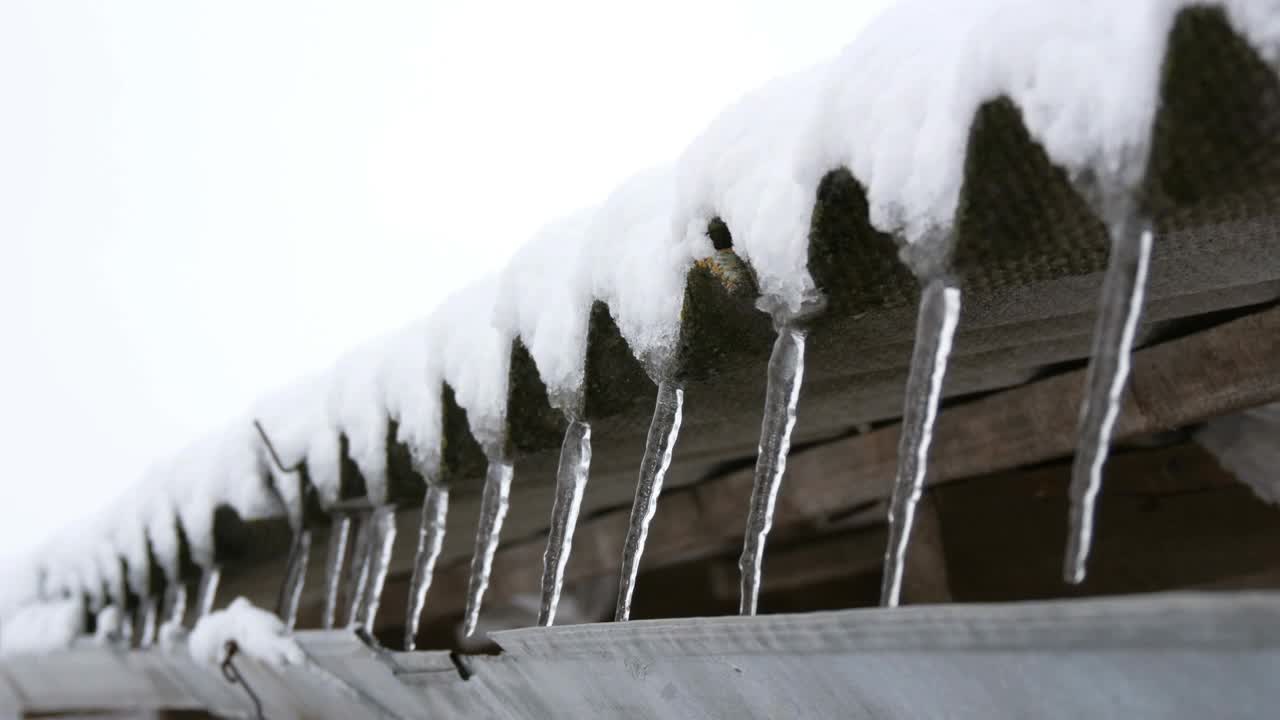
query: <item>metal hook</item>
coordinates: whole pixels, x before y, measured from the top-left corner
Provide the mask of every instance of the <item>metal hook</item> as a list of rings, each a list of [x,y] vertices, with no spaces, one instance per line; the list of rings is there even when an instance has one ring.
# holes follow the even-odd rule
[[[233,663],[233,657],[238,651],[238,647],[234,640],[228,640],[224,647],[226,655],[221,665],[222,673],[227,682],[234,685],[238,684],[242,686],[249,697],[254,707],[256,718],[260,720],[266,720],[260,699]]]

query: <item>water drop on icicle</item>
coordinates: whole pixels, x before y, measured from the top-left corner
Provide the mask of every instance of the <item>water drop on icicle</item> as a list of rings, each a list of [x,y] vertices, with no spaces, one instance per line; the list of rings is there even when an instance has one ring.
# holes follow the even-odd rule
[[[1130,356],[1143,300],[1152,242],[1151,224],[1128,210],[1109,225],[1112,243],[1106,271],[1081,410],[1070,488],[1069,534],[1063,575],[1070,584],[1083,581],[1092,538],[1095,507],[1111,437],[1120,408],[1130,368]]]
[[[322,620],[322,629],[333,629],[335,622],[343,567],[345,563],[347,548],[349,541],[352,521],[349,515],[343,514],[334,518],[331,525],[326,558],[325,575],[325,593]]]
[[[294,533],[287,564],[285,580],[282,585],[277,604],[277,613],[288,631],[294,629],[308,565],[312,536],[311,530],[301,529]]]
[[[556,486],[548,542],[544,555],[544,569],[541,587],[541,601],[538,624],[545,627],[553,624],[563,584],[564,574],[571,551],[572,542],[581,503],[588,479],[591,456],[591,429],[587,423],[575,419],[570,421],[564,439],[558,465]]]
[[[649,429],[627,533],[624,544],[620,582],[615,617],[616,621],[626,621],[630,618],[631,606],[640,560],[643,554],[650,524],[656,511],[657,501],[662,489],[665,474],[670,464],[682,421],[683,389],[673,382],[664,381],[659,384],[655,408]]]
[[[493,561],[499,542],[500,534],[509,505],[509,494],[513,471],[512,465],[503,462],[489,461],[481,502],[480,513],[468,585],[463,631],[465,636],[471,636],[475,631],[484,595],[489,584]]]
[[[916,507],[924,484],[935,419],[955,330],[960,313],[961,291],[941,278],[934,278],[928,282],[922,292],[913,351],[905,391],[905,401],[898,452],[898,468],[890,504],[888,522],[889,538],[886,552],[881,594],[881,605],[895,608],[899,603],[907,551]]]
[[[739,561],[740,575],[740,615],[756,614],[761,581],[762,561],[766,538],[771,528],[776,500],[785,469],[804,371],[805,332],[795,327],[784,324],[778,331],[768,365],[766,398],[743,551]]]
[[[202,619],[212,611],[214,605],[221,574],[221,567],[217,565],[203,567],[199,582],[196,600],[196,620]]]
[[[363,600],[360,610],[356,618],[356,625],[367,633],[372,633],[380,603],[381,596],[389,571],[396,532],[396,518],[394,506],[384,505],[375,509],[370,516],[366,567],[366,586],[362,592]]]
[[[421,617],[425,604],[426,596],[432,582],[435,564],[440,553],[445,534],[449,495],[449,490],[438,482],[428,481],[421,511],[419,533],[410,588],[409,605],[405,626],[404,649],[408,651],[414,650]]]

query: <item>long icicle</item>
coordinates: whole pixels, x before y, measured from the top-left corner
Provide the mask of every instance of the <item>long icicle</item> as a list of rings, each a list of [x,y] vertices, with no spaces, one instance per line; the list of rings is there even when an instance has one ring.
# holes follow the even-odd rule
[[[395,509],[393,505],[384,505],[375,509],[370,517],[369,546],[367,552],[366,586],[363,593],[363,601],[357,621],[359,627],[369,634],[373,631],[382,593],[389,571],[394,541],[397,532]]]
[[[899,441],[897,474],[891,497],[888,520],[889,539],[886,551],[881,593],[881,605],[894,608],[899,604],[906,557],[916,507],[922,491],[928,468],[928,457],[937,410],[961,303],[961,291],[942,277],[935,277],[925,285],[921,298],[914,346],[905,392],[905,404]]]
[[[169,579],[166,584],[163,617],[162,623],[180,625],[185,617],[187,606],[187,588],[183,583],[175,579]]]
[[[655,408],[648,434],[623,550],[622,565],[615,617],[615,621],[626,621],[630,619],[631,604],[640,562],[651,522],[655,514],[665,475],[670,464],[682,421],[683,389],[674,382],[664,381],[659,384]]]
[[[156,639],[159,610],[157,599],[154,595],[149,594],[141,597],[137,624],[139,628],[138,633],[138,648],[143,649],[151,648]]]
[[[1092,540],[1095,507],[1111,437],[1120,408],[1130,368],[1130,355],[1142,306],[1153,238],[1151,225],[1127,211],[1111,225],[1112,245],[1102,290],[1102,295],[1081,409],[1070,490],[1069,532],[1063,577],[1072,584],[1083,581]]]
[[[499,542],[502,526],[508,510],[510,486],[514,468],[508,463],[491,460],[488,465],[481,501],[480,514],[470,572],[464,618],[464,635],[469,637],[475,632],[484,595],[489,584],[493,561]]]
[[[322,620],[322,628],[328,630],[334,627],[336,618],[343,567],[345,563],[352,522],[350,515],[342,514],[333,519],[330,529],[326,559],[325,582],[325,593]]]
[[[588,478],[591,456],[591,429],[589,423],[572,418],[566,431],[559,460],[556,487],[547,547],[544,554],[544,569],[541,586],[541,600],[538,624],[547,628],[553,624],[563,585],[565,571],[571,551],[573,537],[583,496]]]
[[[203,567],[198,587],[196,601],[196,620],[202,619],[212,611],[215,602],[217,591],[220,582],[221,568],[218,564]]]
[[[371,537],[373,517],[371,512],[364,512],[355,531],[355,543],[352,553],[347,582],[349,588],[347,626],[356,628],[359,618],[360,612],[364,604],[364,595],[368,580],[369,572],[370,548],[373,541]]]
[[[763,554],[767,536],[771,529],[776,500],[784,473],[803,378],[806,335],[803,330],[784,323],[778,330],[768,366],[766,397],[743,550],[739,561],[740,577],[740,615],[756,615],[761,582]]]
[[[408,610],[405,623],[404,650],[409,651],[416,649],[416,639],[427,594],[432,582],[435,564],[440,553],[445,535],[449,498],[449,489],[438,482],[428,481],[421,512],[418,540],[408,602]]]
[[[312,534],[309,529],[300,529],[294,532],[287,564],[285,581],[282,585],[277,603],[277,613],[283,622],[287,630],[292,631],[296,624],[299,605],[304,586],[307,567],[309,562]]]

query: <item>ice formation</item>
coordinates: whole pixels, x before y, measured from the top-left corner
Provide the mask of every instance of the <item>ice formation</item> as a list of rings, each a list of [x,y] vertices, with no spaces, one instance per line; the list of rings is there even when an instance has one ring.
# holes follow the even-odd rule
[[[655,377],[678,339],[683,282],[690,263],[712,252],[705,230],[712,217],[724,220],[733,235],[733,250],[751,266],[769,308],[794,314],[819,291],[807,270],[808,232],[816,189],[826,172],[846,167],[866,190],[872,224],[914,246],[949,230],[958,204],[971,119],[981,103],[1005,95],[1018,106],[1029,133],[1071,178],[1093,177],[1116,193],[1132,190],[1143,175],[1166,39],[1177,12],[1191,0],[1083,0],[1071,2],[905,0],[865,28],[836,58],[766,84],[726,110],[669,166],[640,173],[588,210],[547,226],[497,276],[484,279],[418,322],[358,349],[329,370],[266,398],[242,416],[156,465],[130,497],[141,500],[132,511],[89,523],[40,553],[45,588],[87,597],[94,608],[107,604],[120,584],[108,558],[128,560],[132,582],[146,545],[127,523],[141,525],[167,578],[176,575],[177,522],[181,522],[197,563],[212,570],[212,508],[225,504],[247,519],[281,512],[268,479],[288,505],[299,502],[287,471],[304,460],[325,506],[337,499],[340,433],[378,502],[385,488],[385,434],[392,419],[417,468],[429,477],[438,470],[442,382],[448,381],[491,462],[506,463],[505,410],[509,348],[517,337],[528,347],[557,407],[576,412],[591,301],[605,300],[623,336]],[[1264,59],[1280,65],[1280,0],[1219,0],[1230,22]],[[252,424],[260,420],[286,468],[268,462]]]
[[[256,607],[243,597],[238,597],[225,609],[216,611],[201,619],[192,630],[187,639],[190,655],[196,662],[217,667],[227,659],[228,643],[234,642],[239,652],[279,671],[286,666],[302,664],[305,660],[305,654],[293,638],[288,635],[281,620],[273,614]]]

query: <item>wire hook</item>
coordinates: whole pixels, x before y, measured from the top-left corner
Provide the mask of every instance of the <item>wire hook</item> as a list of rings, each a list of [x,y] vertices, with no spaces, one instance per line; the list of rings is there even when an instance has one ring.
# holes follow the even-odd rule
[[[250,699],[254,707],[256,718],[260,720],[266,720],[261,701],[255,692],[247,682],[233,662],[233,658],[238,651],[238,647],[234,640],[228,640],[224,646],[225,652],[225,658],[221,664],[221,671],[227,682],[233,685],[241,685]]]

